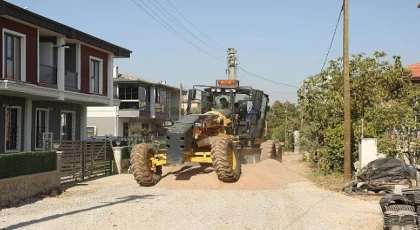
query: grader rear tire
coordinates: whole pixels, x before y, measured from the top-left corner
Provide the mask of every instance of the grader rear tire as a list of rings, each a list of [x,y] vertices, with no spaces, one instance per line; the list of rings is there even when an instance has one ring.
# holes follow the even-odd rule
[[[276,146],[273,140],[268,140],[264,142],[260,145],[261,153],[260,160],[262,161],[268,159],[274,159],[276,156]]]
[[[212,144],[211,149],[211,156],[213,164],[214,171],[215,171],[220,181],[228,183],[238,181],[241,175],[241,166],[239,153],[234,143],[231,139],[221,138]]]
[[[156,170],[151,169],[152,163],[149,158],[153,157],[158,151],[152,146],[147,144],[138,144],[133,147],[131,153],[130,157],[130,161],[134,178],[140,186],[147,187],[156,185],[160,179],[162,174],[162,166],[156,166]]]

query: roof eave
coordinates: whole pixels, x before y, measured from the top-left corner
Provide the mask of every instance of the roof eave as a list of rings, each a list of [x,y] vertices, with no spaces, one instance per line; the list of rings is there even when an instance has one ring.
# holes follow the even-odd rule
[[[67,38],[72,39],[78,40],[113,53],[115,57],[122,58],[130,58],[131,51],[127,49],[108,42],[73,28],[40,15],[24,9],[8,2],[0,0],[0,15],[6,15],[46,29],[66,36]]]

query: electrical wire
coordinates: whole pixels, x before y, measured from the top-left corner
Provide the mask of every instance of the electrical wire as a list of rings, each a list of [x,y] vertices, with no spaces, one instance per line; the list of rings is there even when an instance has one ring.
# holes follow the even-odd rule
[[[175,35],[194,47],[218,60],[222,62],[226,62],[222,59],[221,59],[209,52],[196,45],[186,38],[179,33],[171,26],[157,14],[146,4],[141,0],[139,1],[141,2],[155,15],[162,21],[166,24],[166,26],[163,24],[152,15],[144,8],[134,0],[132,0],[132,1],[153,19],[165,28],[167,29]],[[287,84],[274,81],[260,76],[245,69],[241,67],[237,67],[246,73],[253,76],[267,81],[278,85],[282,85],[295,88],[301,88],[299,87]],[[167,0],[174,8],[175,9],[182,15],[182,13],[180,12]],[[185,18],[188,22],[189,20]],[[192,24],[191,22],[188,23]]]
[[[161,20],[166,24],[166,26],[159,21],[144,8],[134,0],[131,1],[133,2],[153,19],[161,25],[167,29],[175,35],[183,40],[189,44],[193,46],[203,52],[211,56],[217,60],[224,62],[223,59],[221,59],[209,52],[201,48],[190,41],[180,34],[171,26],[167,23],[158,15],[152,10],[151,10],[149,6],[148,6],[141,0],[140,1],[153,13]]]
[[[184,19],[200,33],[215,44],[223,49],[228,49],[225,46],[221,45],[202,32],[189,20],[168,0],[166,0],[183,18],[184,18]]]
[[[337,30],[338,27],[340,22],[342,13],[344,9],[344,3],[343,3],[341,8],[337,22],[335,28],[331,41],[329,47],[328,51],[326,55],[326,57],[324,61],[323,65],[321,69],[321,74],[327,62],[328,57],[334,41]]]
[[[267,93],[274,94],[284,94],[282,93],[287,94],[297,94],[297,92],[269,92]]]
[[[169,15],[168,19],[175,23],[178,27],[182,29],[186,32],[188,33],[196,39],[207,46],[216,50],[219,52],[222,51],[222,52],[224,51],[219,48],[216,48],[216,47],[212,45],[207,43],[196,36],[189,30],[184,26],[169,12],[156,0],[154,0],[166,13],[166,14],[159,9],[155,4],[150,1],[152,0],[148,0],[151,4],[163,14],[166,16],[167,15]]]
[[[290,87],[297,88],[299,89],[300,87],[295,86],[283,83],[277,82],[274,81],[260,76],[249,71],[241,67],[236,67],[239,69],[240,69],[245,72],[251,75],[256,77],[278,85],[282,85]]]

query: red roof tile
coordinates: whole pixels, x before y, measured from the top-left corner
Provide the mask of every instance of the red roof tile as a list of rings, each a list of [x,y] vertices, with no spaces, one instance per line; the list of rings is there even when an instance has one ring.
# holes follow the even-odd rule
[[[420,62],[418,63],[412,64],[405,67],[406,69],[411,70],[412,74],[412,79],[420,79]]]

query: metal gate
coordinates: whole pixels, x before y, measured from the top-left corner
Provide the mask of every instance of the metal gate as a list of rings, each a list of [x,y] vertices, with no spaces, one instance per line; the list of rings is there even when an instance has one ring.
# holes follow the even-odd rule
[[[111,146],[111,142],[107,141],[54,141],[55,150],[62,152],[61,159],[61,183],[64,183],[83,180],[97,176],[110,175],[112,171],[113,151]]]

